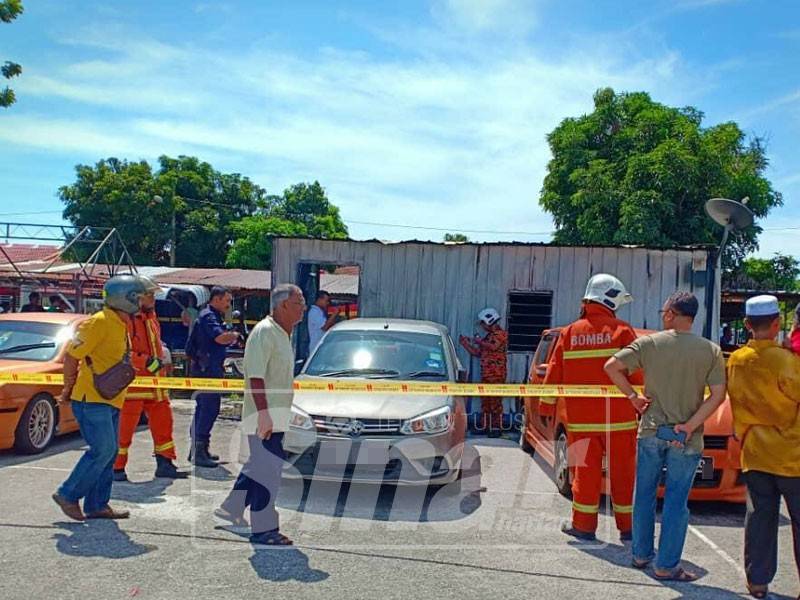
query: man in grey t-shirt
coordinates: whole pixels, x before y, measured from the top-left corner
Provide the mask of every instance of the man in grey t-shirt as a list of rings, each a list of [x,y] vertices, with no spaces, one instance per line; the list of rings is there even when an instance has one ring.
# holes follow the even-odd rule
[[[605,369],[612,381],[634,404],[641,413],[637,457],[637,467],[633,514],[633,566],[644,569],[655,557],[655,577],[662,580],[694,581],[698,576],[681,568],[679,564],[685,540],[689,516],[687,501],[703,449],[703,424],[725,400],[725,366],[720,348],[714,343],[693,334],[691,330],[699,305],[695,295],[678,291],[666,301],[661,310],[663,331],[640,338],[619,352],[606,363]],[[654,538],[656,495],[664,470],[666,474],[661,532],[657,557],[654,551]],[[640,397],[626,377],[640,369],[644,371],[645,395]],[[662,425],[676,434],[686,434],[685,443],[664,440],[657,434]],[[706,398],[705,390],[708,385],[712,393]]]

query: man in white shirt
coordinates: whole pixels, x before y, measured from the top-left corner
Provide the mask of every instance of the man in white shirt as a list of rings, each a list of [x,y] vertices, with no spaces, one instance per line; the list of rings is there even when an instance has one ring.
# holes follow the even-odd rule
[[[337,309],[327,316],[327,310],[330,304],[330,295],[327,291],[321,290],[317,293],[315,302],[308,311],[308,316],[307,320],[309,339],[309,356],[319,343],[324,333],[334,325],[339,311]]]
[[[290,284],[281,284],[271,291],[271,315],[259,322],[250,333],[245,347],[244,364],[245,392],[242,416],[243,443],[249,448],[249,455],[228,497],[215,512],[216,516],[240,527],[246,525],[243,515],[246,508],[250,507],[251,525],[251,543],[279,546],[291,545],[292,541],[280,532],[278,514],[275,508],[275,501],[280,487],[281,473],[285,456],[282,445],[284,434],[289,428],[293,395],[294,355],[290,336],[295,325],[300,322],[305,311],[305,302],[300,288]]]

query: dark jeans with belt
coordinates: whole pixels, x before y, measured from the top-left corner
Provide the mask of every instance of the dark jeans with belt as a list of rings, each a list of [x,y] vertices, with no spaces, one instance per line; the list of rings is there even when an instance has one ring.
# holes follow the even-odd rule
[[[190,437],[197,442],[209,442],[212,429],[219,414],[221,405],[221,394],[217,393],[195,393],[196,407],[190,429]],[[209,367],[208,369],[204,370],[197,368],[193,365],[191,372],[193,377],[208,378],[220,378],[224,377],[224,369],[222,365]]]
[[[744,474],[747,491],[747,510],[745,522],[745,566],[748,582],[755,585],[768,585],[773,579],[777,570],[778,536],[780,513],[780,499],[783,497],[790,515],[793,536],[795,561],[800,576],[800,477],[785,477],[759,471],[749,471]]]
[[[248,436],[250,455],[247,462],[243,467],[227,499],[223,502],[222,507],[233,515],[241,516],[246,508],[250,507],[250,516],[251,530],[253,534],[268,533],[279,531],[279,517],[275,507],[275,501],[280,488],[282,468],[286,457],[282,445],[284,433],[273,433],[268,440],[263,440],[253,434]]]

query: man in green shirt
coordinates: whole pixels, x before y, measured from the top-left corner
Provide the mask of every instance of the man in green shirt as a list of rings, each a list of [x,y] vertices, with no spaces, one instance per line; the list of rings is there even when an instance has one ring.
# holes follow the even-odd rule
[[[290,546],[292,541],[280,532],[278,514],[275,508],[275,500],[278,493],[285,456],[282,445],[284,434],[289,428],[293,398],[294,353],[290,337],[294,327],[302,320],[305,310],[305,301],[301,290],[296,285],[282,284],[271,291],[271,314],[256,325],[247,339],[244,360],[245,393],[242,420],[243,443],[249,451],[249,456],[228,497],[214,515],[238,526],[246,525],[243,515],[246,508],[250,507],[251,525],[251,541],[256,544]]]
[[[719,346],[691,332],[699,304],[695,296],[686,292],[676,292],[666,301],[661,311],[663,331],[640,338],[619,352],[606,363],[605,369],[612,381],[634,404],[642,414],[638,435],[637,466],[633,513],[633,567],[644,568],[655,558],[655,577],[664,580],[693,581],[698,577],[679,566],[689,521],[688,497],[703,450],[703,424],[725,400],[725,365]],[[657,490],[665,470],[665,492],[658,555],[654,551],[654,534]],[[639,396],[628,381],[628,375],[641,369],[644,374],[645,396]],[[686,435],[683,442],[664,439],[674,435]],[[712,393],[704,398],[707,385]]]

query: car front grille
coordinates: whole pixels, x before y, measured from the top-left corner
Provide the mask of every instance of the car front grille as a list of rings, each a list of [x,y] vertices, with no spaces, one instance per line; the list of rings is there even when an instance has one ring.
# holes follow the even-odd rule
[[[400,435],[401,420],[395,419],[379,419],[339,417],[334,417],[318,415],[310,415],[318,432],[334,436],[349,437],[376,436],[387,436]]]
[[[716,436],[708,435],[704,437],[704,445],[705,449],[714,450],[723,450],[727,449],[728,441],[730,436]]]

